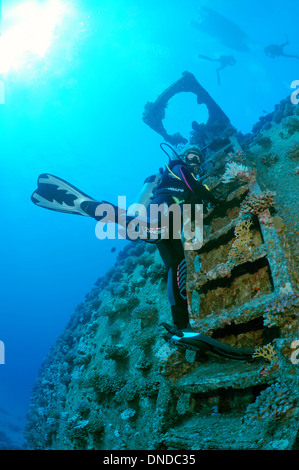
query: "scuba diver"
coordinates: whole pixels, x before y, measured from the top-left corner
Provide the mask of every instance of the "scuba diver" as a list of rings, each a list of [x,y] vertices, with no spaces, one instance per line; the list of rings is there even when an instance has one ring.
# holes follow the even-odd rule
[[[195,204],[210,203],[217,206],[223,202],[215,198],[207,188],[199,182],[195,174],[200,175],[203,156],[201,150],[196,146],[187,146],[179,156],[168,144],[161,144],[161,148],[168,155],[169,161],[164,170],[161,169],[159,177],[152,193],[145,217],[138,220],[145,235],[144,242],[155,243],[168,274],[167,281],[167,293],[172,315],[173,325],[161,323],[166,330],[165,339],[180,348],[201,351],[210,350],[219,355],[234,359],[251,360],[254,352],[231,347],[206,335],[200,334],[192,329],[189,323],[189,318],[186,287],[186,273],[187,267],[181,233],[174,233],[173,225],[169,222],[168,231],[168,236],[165,235],[165,227],[161,227],[161,219],[154,220],[149,210],[152,205],[163,205],[168,207],[174,204],[178,205],[181,210],[183,204]],[[137,228],[131,225],[136,220],[136,216],[105,201],[97,201],[62,179],[49,174],[43,174],[39,176],[37,190],[32,194],[31,199],[36,205],[56,211],[87,216],[103,222],[103,214],[99,214],[98,208],[103,204],[110,204],[114,209],[113,217],[107,222],[116,223],[124,229],[126,233]],[[164,149],[162,145],[166,145],[171,148],[174,158],[172,159]],[[157,235],[156,237],[152,237],[153,229]],[[145,181],[155,179],[152,177],[148,177]],[[127,234],[127,239],[132,240]],[[108,213],[104,210],[108,218]]]
[[[228,66],[232,66],[236,64],[236,59],[232,56],[227,56],[223,55],[216,59],[211,58],[207,56],[199,54],[198,57],[206,60],[215,61],[220,63],[220,66],[216,69],[218,85],[222,84],[221,83],[220,78],[220,71],[227,67]]]
[[[295,58],[299,59],[299,56],[297,55],[286,54],[284,51],[284,47],[288,45],[289,45],[289,43],[287,35],[286,36],[286,42],[281,45],[275,45],[275,44],[265,47],[264,51],[267,56],[271,58],[281,57],[282,56],[284,57]]]

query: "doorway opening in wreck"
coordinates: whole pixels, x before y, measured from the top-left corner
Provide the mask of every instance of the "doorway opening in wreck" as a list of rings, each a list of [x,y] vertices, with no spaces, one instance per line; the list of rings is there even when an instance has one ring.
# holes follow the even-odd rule
[[[209,118],[209,112],[206,104],[198,104],[196,95],[191,92],[182,92],[174,95],[173,97],[169,99],[165,113],[165,117],[163,120],[164,127],[169,135],[179,133],[188,140],[192,129],[192,122],[195,121],[199,124],[206,124]]]

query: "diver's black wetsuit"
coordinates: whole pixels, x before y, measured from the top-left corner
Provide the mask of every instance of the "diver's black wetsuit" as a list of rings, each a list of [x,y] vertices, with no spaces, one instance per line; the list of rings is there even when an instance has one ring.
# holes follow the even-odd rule
[[[186,263],[183,244],[181,240],[170,236],[169,239],[161,240],[157,243],[157,247],[168,273],[167,293],[171,307],[174,324],[180,329],[185,328],[189,322],[188,309],[186,291]],[[188,167],[179,160],[171,161],[163,175],[162,179],[155,192],[155,197],[150,204],[166,202],[169,205],[176,203],[182,204],[185,203],[193,204],[197,203],[199,204],[205,201],[215,204],[219,204],[219,201],[200,183],[195,178]]]
[[[154,240],[151,238],[145,239],[146,242],[155,243],[168,273],[167,290],[168,297],[172,312],[173,320],[174,324],[180,329],[184,328],[189,324],[188,308],[186,292],[186,263],[183,244],[180,237],[174,237],[170,233],[168,238],[164,239],[163,237]],[[149,228],[151,224],[149,209],[151,204],[159,204],[166,203],[168,207],[175,203],[180,205],[184,204],[200,204],[206,201],[216,205],[220,203],[193,175],[190,169],[179,160],[172,160],[163,173],[162,178],[155,191],[154,196],[148,208],[148,218],[147,223]],[[131,219],[130,216],[126,221],[127,226]]]

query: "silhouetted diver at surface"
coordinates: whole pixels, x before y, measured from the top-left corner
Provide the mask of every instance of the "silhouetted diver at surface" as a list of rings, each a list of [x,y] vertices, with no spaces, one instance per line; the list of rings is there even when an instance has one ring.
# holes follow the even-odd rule
[[[288,40],[284,43],[280,45],[273,44],[265,47],[264,50],[264,51],[267,56],[271,58],[282,57],[296,58],[299,59],[299,56],[297,55],[286,54],[284,51],[284,47],[290,44],[288,38],[286,34],[286,39]]]
[[[236,59],[232,56],[227,56],[223,55],[218,58],[214,59],[204,55],[199,54],[198,57],[204,59],[212,61],[215,61],[220,63],[220,68],[219,66],[216,70],[217,74],[217,78],[218,84],[219,86],[221,84],[220,77],[220,70],[222,70],[226,67],[228,66],[232,66],[236,64]]]

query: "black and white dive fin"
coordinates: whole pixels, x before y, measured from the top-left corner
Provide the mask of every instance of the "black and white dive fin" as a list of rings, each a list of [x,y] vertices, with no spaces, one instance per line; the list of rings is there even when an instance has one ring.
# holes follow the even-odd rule
[[[86,210],[91,202],[93,204],[97,202],[92,198],[71,184],[56,176],[46,173],[39,175],[38,182],[38,188],[33,193],[31,197],[32,202],[38,206],[55,211],[80,215],[85,216],[91,216]]]

